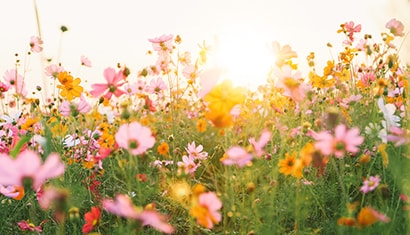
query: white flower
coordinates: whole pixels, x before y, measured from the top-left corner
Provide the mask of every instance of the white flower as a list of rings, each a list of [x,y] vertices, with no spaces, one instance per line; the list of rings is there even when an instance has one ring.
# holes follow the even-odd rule
[[[378,101],[378,105],[380,110],[383,112],[384,118],[386,122],[386,127],[387,131],[392,126],[400,127],[400,117],[394,114],[396,110],[396,106],[394,104],[390,104],[390,103],[385,105],[384,102],[383,98],[379,98]]]
[[[75,138],[71,135],[68,135],[64,138],[63,145],[67,147],[72,147],[78,145],[80,142],[81,141],[77,138],[73,139]]]

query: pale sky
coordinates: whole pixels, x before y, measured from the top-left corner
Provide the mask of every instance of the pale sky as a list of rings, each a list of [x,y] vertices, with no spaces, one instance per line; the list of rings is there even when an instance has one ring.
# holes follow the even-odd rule
[[[151,63],[153,58],[145,54],[152,47],[147,39],[167,34],[181,35],[183,41],[182,49],[197,52],[197,45],[205,41],[212,45],[216,39],[221,43],[220,47],[228,47],[230,41],[242,42],[247,38],[250,45],[239,44],[239,46],[261,48],[277,40],[281,45],[288,44],[298,53],[300,63],[304,65],[307,54],[311,51],[316,52],[318,58],[330,59],[330,55],[325,45],[329,42],[335,45],[341,43],[343,37],[336,32],[340,24],[349,21],[362,24],[362,32],[370,33],[378,37],[383,30],[386,22],[394,17],[404,22],[407,32],[410,27],[410,2],[406,0],[346,0],[342,1],[320,0],[200,0],[111,0],[37,0],[39,10],[45,57],[52,58],[56,61],[59,57],[65,68],[90,83],[101,81],[104,68],[116,66],[117,62],[124,63],[134,72]],[[19,52],[21,61],[27,66],[26,79],[36,85],[42,85],[39,73],[40,63],[40,55],[31,55],[29,63],[25,58],[30,36],[38,35],[35,21],[34,1],[24,0],[1,0],[0,5],[0,75],[14,67],[14,54]],[[80,58],[83,54],[92,61],[93,68],[80,67]],[[250,55],[242,55],[244,63],[254,63],[255,59]],[[59,29],[62,24],[70,29],[62,37]],[[233,52],[233,58],[237,58],[250,50]]]

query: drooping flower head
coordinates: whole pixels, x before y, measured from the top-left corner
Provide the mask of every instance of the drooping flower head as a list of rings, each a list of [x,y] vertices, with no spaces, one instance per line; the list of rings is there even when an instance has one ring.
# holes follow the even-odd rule
[[[148,127],[144,126],[137,122],[131,122],[133,123],[125,124],[121,125],[118,131],[115,135],[115,139],[119,146],[128,150],[132,155],[138,155],[143,153],[150,148],[155,144],[155,139],[152,135],[151,131]]]
[[[403,37],[404,35],[404,26],[401,21],[398,20],[394,18],[392,19],[386,23],[385,27],[390,30],[390,34],[391,32],[394,36]]]
[[[37,36],[32,36],[30,39],[30,48],[31,52],[38,53],[42,51],[43,50],[42,43],[43,45],[43,41]]]

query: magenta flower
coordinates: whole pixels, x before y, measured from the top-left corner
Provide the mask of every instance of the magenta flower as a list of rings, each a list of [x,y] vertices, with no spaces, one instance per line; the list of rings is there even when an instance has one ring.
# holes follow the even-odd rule
[[[90,94],[95,97],[99,97],[101,95],[105,92],[104,98],[111,99],[112,95],[114,95],[118,97],[122,95],[126,92],[120,89],[119,88],[126,82],[124,81],[125,77],[122,70],[116,72],[115,69],[109,67],[104,70],[104,76],[107,82],[108,83],[100,83],[94,84],[91,86],[93,90],[90,91]]]
[[[390,30],[390,34],[391,32],[394,36],[398,36],[400,37],[404,36],[404,26],[401,21],[399,21],[394,18],[392,19],[386,23],[385,27]]]
[[[188,143],[188,145],[185,149],[189,155],[190,156],[191,156],[195,159],[205,160],[208,156],[208,154],[207,152],[203,152],[203,146],[201,145],[196,146],[195,142],[193,141],[192,143]]]
[[[253,157],[252,154],[251,154],[243,148],[238,146],[234,146],[232,147],[226,151],[226,155],[225,156],[222,160],[222,163],[226,165],[238,165],[239,167],[243,167],[247,164],[252,161]]]
[[[152,147],[155,143],[155,139],[152,135],[151,130],[147,127],[143,126],[137,122],[131,122],[133,123],[125,124],[121,125],[118,131],[115,135],[115,139],[119,146],[126,149],[134,155],[138,155],[144,153],[148,149]]]
[[[30,48],[31,52],[38,53],[42,51],[43,50],[42,46],[43,42],[40,38],[36,36],[32,36],[30,39]]]
[[[24,179],[29,178],[33,179],[32,188],[36,190],[48,179],[57,177],[63,174],[65,170],[65,165],[60,159],[59,154],[52,154],[48,156],[43,165],[42,165],[41,161],[41,157],[35,152],[30,150],[26,150],[19,153],[15,159],[10,156],[6,154],[0,154],[0,184],[5,185],[18,185],[23,186]]]
[[[87,67],[92,67],[92,64],[88,57],[84,56],[81,56],[81,65]]]
[[[43,221],[39,224],[41,225],[36,226],[28,220],[24,220],[17,222],[17,224],[21,231],[30,231],[34,232],[42,233],[42,228],[43,224],[47,222],[48,221]]]
[[[348,34],[350,41],[353,41],[354,39],[353,37],[354,33],[360,32],[361,30],[361,25],[359,24],[355,26],[353,21],[349,21],[351,22],[346,22],[344,25],[344,27]]]
[[[102,203],[103,209],[112,214],[126,218],[139,220],[142,222],[142,226],[148,225],[164,233],[170,234],[174,232],[174,227],[167,222],[167,217],[158,213],[154,210],[142,209],[134,206],[130,198],[122,194],[118,194],[114,200],[108,199],[103,200]]]
[[[379,184],[381,180],[380,176],[378,175],[374,176],[370,176],[369,179],[364,180],[363,186],[359,189],[364,193],[367,193],[376,189]]]
[[[325,131],[316,134],[314,137],[316,141],[315,148],[320,150],[324,155],[329,155],[334,154],[338,158],[342,158],[346,152],[357,153],[359,145],[363,143],[364,139],[363,137],[359,135],[359,128],[353,128],[349,130],[347,128],[344,124],[339,124],[335,129],[335,136],[331,135],[329,132]]]

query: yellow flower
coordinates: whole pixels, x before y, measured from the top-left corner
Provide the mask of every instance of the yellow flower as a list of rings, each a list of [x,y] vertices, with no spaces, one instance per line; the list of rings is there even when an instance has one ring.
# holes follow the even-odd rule
[[[304,165],[302,161],[302,160],[296,158],[297,153],[295,150],[291,155],[287,153],[285,155],[285,159],[280,160],[278,164],[279,168],[280,166],[279,172],[284,174],[287,175],[291,175],[295,177],[300,178],[302,177],[302,172]]]
[[[73,77],[66,72],[60,72],[57,77],[60,82],[63,85],[57,85],[57,88],[61,89],[60,95],[70,101],[74,98],[76,97],[80,97],[80,96],[83,91],[83,87],[79,86],[81,79],[79,78],[73,79]]]
[[[383,166],[386,167],[387,167],[387,166],[389,162],[388,154],[387,154],[386,150],[387,144],[383,143],[384,144],[380,144],[377,148],[378,152],[381,154],[383,161]]]
[[[160,144],[157,148],[158,153],[161,155],[166,156],[168,154],[169,150],[169,146],[166,142],[162,142],[161,145]]]
[[[313,72],[310,72],[309,74],[309,78],[311,82],[313,87],[320,88],[327,88],[331,87],[335,84],[335,80],[332,78],[329,79],[327,75],[321,76]]]
[[[21,129],[29,131],[33,131],[33,126],[38,122],[39,118],[27,118],[24,124],[21,125]]]

